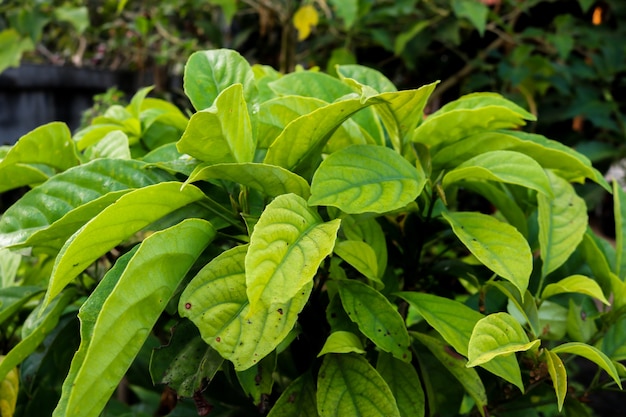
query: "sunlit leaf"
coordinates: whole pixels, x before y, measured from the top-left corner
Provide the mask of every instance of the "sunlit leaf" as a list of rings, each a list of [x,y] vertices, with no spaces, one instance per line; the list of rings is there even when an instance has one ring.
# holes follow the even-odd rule
[[[0,220],[0,247],[21,243],[33,233],[48,226],[62,217],[71,210],[89,202],[110,192],[138,187],[143,187],[161,181],[165,181],[174,178],[158,170],[148,169],[145,163],[133,160],[121,160],[101,159],[90,163],[71,168],[66,171],[56,175],[44,184],[30,191],[16,203],[7,209]]]
[[[548,298],[555,295],[563,293],[579,293],[588,295],[600,301],[606,305],[610,305],[610,303],[605,297],[600,287],[596,281],[588,277],[581,275],[573,275],[562,279],[555,283],[547,285],[543,291],[542,298]]]
[[[554,196],[537,194],[538,208],[539,239],[542,261],[542,275],[546,276],[564,263],[575,250],[582,239],[587,227],[587,208],[583,199],[577,195],[573,187],[565,180],[547,170],[548,177],[552,185]]]
[[[445,175],[442,182],[443,187],[447,188],[450,184],[459,182],[488,180],[520,185],[524,187],[536,190],[548,197],[552,197],[552,191],[549,180],[543,168],[533,159],[521,153],[509,151],[493,151],[483,153],[466,161]]]
[[[15,163],[17,164],[4,165],[0,165],[0,192],[4,192],[13,189],[24,186],[35,186],[44,182],[49,178],[47,174],[35,167],[27,164]]]
[[[330,334],[326,340],[318,356],[319,357],[331,353],[348,353],[352,352],[361,354],[366,353],[358,336],[353,333],[345,331],[335,331]]]
[[[386,238],[381,226],[375,219],[367,216],[346,216],[342,218],[341,229],[347,239],[355,241],[362,241],[366,243],[373,249],[376,256],[378,266],[378,272],[381,277],[383,275],[388,263],[387,261],[388,257],[387,250]]]
[[[602,352],[598,349],[590,345],[577,342],[571,342],[562,344],[551,349],[552,353],[559,354],[567,353],[581,356],[593,362],[607,372],[621,389],[622,385],[616,368],[612,361]]]
[[[185,66],[183,87],[195,109],[199,111],[211,107],[217,97],[222,91],[235,84],[239,83],[243,85],[245,101],[252,104],[256,90],[255,85],[254,74],[248,62],[236,51],[224,49],[216,49],[194,52],[189,58]]]
[[[296,11],[293,16],[293,26],[297,29],[298,33],[298,40],[302,41],[308,38],[311,32],[312,28],[316,27],[319,21],[319,17],[317,12],[313,5],[306,4],[299,7]]]
[[[320,417],[335,417],[352,416],[375,417],[401,417],[392,393],[384,380],[368,362],[364,357],[354,354],[330,354],[325,356],[318,375],[317,405]]]
[[[189,219],[163,231],[157,232],[145,239],[138,248],[107,273],[104,279],[81,308],[79,315],[81,322],[81,344],[72,362],[69,373],[63,385],[62,396],[52,416],[80,415],[86,417],[98,417],[110,397],[144,343],[154,325],[182,280],[198,257],[215,236],[215,231],[209,222],[198,219]]]
[[[358,281],[353,280],[337,281],[342,303],[351,320],[357,324],[361,332],[378,346],[381,350],[391,353],[395,357],[408,363],[411,358],[409,349],[410,339],[403,320],[396,307],[387,300],[382,294],[370,287]]]
[[[421,343],[425,345],[429,350],[461,384],[469,395],[473,398],[480,413],[484,416],[487,403],[487,397],[485,388],[476,370],[467,367],[467,360],[453,351],[444,343],[440,340],[427,335],[411,331],[411,335]]]
[[[333,253],[355,268],[359,272],[369,279],[375,281],[382,283],[379,274],[376,253],[372,247],[366,243],[361,241],[347,240],[344,241],[336,242],[333,251]]]
[[[339,65],[337,68],[337,73],[341,79],[350,78],[355,80],[364,85],[374,88],[378,93],[389,92],[393,92],[397,91],[396,86],[383,74],[379,71],[372,68],[360,65]]]
[[[131,159],[131,155],[128,136],[123,132],[119,130],[114,130],[105,135],[102,139],[95,144],[85,150],[85,155],[91,160],[99,158],[126,159]]]
[[[250,119],[244,96],[243,85],[235,84],[220,92],[212,106],[196,113],[192,116],[182,137],[177,144],[179,152],[188,154],[200,160],[211,163],[251,162],[254,157],[255,146]]]
[[[14,368],[8,372],[4,378],[0,379],[0,416],[5,417],[13,417],[17,403],[19,387],[19,374],[17,368]],[[4,360],[4,356],[0,355],[0,364]]]
[[[452,227],[454,233],[476,258],[495,273],[511,282],[517,287],[521,294],[525,293],[533,267],[532,256],[529,245],[522,235],[512,226],[487,215],[471,212],[443,212],[443,217]]]
[[[222,164],[202,164],[197,166],[187,181],[187,183],[203,180],[218,179],[231,181],[260,191],[266,195],[272,197],[276,197],[283,194],[293,193],[307,199],[310,195],[310,187],[305,179],[281,167],[271,165],[255,163],[224,163]]]
[[[396,401],[401,417],[421,417],[425,415],[425,401],[424,392],[418,374],[413,366],[407,366],[405,362],[396,359],[391,355],[380,351],[376,367],[378,372],[388,385]]]
[[[312,184],[312,195],[308,203],[312,205],[330,205],[338,208],[347,213],[361,213],[368,212],[383,213],[403,207],[415,199],[421,191],[425,183],[425,177],[419,173],[417,169],[396,152],[388,148],[375,146],[361,145],[354,145],[331,154],[323,161],[313,177]]]
[[[617,181],[613,181],[612,187],[613,191],[613,204],[615,223],[615,234],[616,258],[616,273],[618,277],[623,280],[626,278],[626,193],[620,186]]]
[[[68,284],[96,259],[138,231],[171,212],[192,203],[204,199],[204,193],[194,186],[190,185],[181,190],[181,182],[164,182],[135,190],[123,195],[114,203],[110,205],[88,222],[67,241],[56,258],[44,304],[53,298]]]
[[[333,248],[340,223],[340,219],[324,223],[316,212],[307,206],[306,201],[294,194],[286,194],[278,197],[265,208],[250,237],[250,246],[245,261],[247,293],[252,314],[261,306],[267,307],[273,304],[288,302],[307,284],[311,281],[323,259],[330,254]]]
[[[515,352],[524,351],[534,348],[540,344],[540,340],[529,341],[528,337],[521,325],[510,315],[506,313],[495,313],[487,316],[478,321],[475,326],[471,336],[468,348],[468,362],[467,366],[470,367],[483,364],[498,356],[505,355],[510,355]]]
[[[553,385],[557,398],[558,408],[561,412],[567,391],[567,375],[565,367],[558,355],[547,349],[544,350],[549,374],[552,380]]]

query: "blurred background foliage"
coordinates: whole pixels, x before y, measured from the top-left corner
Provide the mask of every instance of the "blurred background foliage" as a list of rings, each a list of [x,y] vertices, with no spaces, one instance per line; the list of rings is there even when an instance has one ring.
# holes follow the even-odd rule
[[[471,91],[497,91],[538,115],[539,121],[527,129],[554,138],[583,152],[602,170],[626,155],[626,101],[621,99],[626,93],[626,4],[623,0],[178,0],[5,0],[0,2],[0,70],[26,62],[135,71],[149,74],[158,94],[181,94],[176,90],[185,60],[195,50],[225,47],[238,50],[251,61],[270,65],[284,72],[292,71],[298,65],[321,68],[332,72],[335,64],[358,63],[379,69],[401,88],[414,88],[436,80],[441,81],[429,105],[433,111],[447,102]]]

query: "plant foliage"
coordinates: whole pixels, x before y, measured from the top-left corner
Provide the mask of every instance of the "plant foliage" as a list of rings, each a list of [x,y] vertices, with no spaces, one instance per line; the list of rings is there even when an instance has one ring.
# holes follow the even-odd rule
[[[0,219],[0,348],[5,356],[0,365],[0,408],[3,416],[27,415],[38,402],[55,417],[117,415],[134,412],[213,415],[327,416],[514,415],[520,407],[555,415],[564,408],[586,409],[578,398],[601,384],[621,386],[626,296],[623,235],[613,249],[588,227],[586,207],[572,183],[590,181],[615,193],[617,228],[623,225],[625,194],[609,185],[584,156],[550,139],[516,130],[535,116],[494,93],[473,93],[426,116],[423,109],[436,84],[399,92],[383,74],[359,65],[338,66],[338,79],[315,71],[301,71],[283,76],[266,67],[249,65],[238,53],[224,49],[194,53],[186,66],[184,88],[196,110],[189,119],[165,101],[147,98],[148,89],[138,92],[126,108],[116,104],[75,135],[57,122],[37,128],[4,152],[0,175],[10,179],[4,188],[31,187]],[[592,362],[609,376],[582,387],[574,382],[576,355]],[[153,410],[139,410],[110,399],[117,386],[127,387]],[[167,386],[160,399],[145,381],[147,371],[158,387]],[[457,13],[476,16],[466,2],[457,2]],[[20,366],[20,393],[13,413],[17,383],[15,367]]]

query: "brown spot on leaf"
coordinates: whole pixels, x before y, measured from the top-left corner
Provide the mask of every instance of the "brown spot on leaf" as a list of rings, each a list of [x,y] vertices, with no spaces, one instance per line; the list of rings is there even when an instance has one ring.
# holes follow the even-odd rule
[[[188,302],[187,302],[185,305],[185,309],[189,310],[190,308],[191,310],[192,304]]]

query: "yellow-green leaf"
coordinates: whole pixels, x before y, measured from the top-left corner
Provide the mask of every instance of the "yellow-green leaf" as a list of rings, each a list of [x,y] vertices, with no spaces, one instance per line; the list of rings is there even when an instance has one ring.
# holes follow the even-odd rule
[[[544,350],[548,371],[550,375],[557,398],[559,413],[562,409],[567,391],[567,375],[565,367],[558,355],[547,349]]]
[[[16,408],[19,386],[18,368],[14,368],[8,372],[4,378],[0,380],[0,416],[5,417],[13,417]],[[4,356],[0,355],[0,364],[3,360]]]
[[[546,286],[542,294],[542,298],[548,298],[554,295],[564,293],[578,293],[585,294],[597,299],[606,305],[610,305],[610,303],[603,294],[602,290],[596,281],[588,277],[581,275],[574,275],[564,278],[557,282]]]
[[[366,353],[358,336],[353,333],[345,331],[337,331],[330,334],[327,339],[318,356],[319,357],[329,353],[348,353],[352,352],[361,354]]]
[[[308,4],[300,6],[293,16],[293,23],[296,28],[298,32],[298,40],[302,41],[308,38],[311,32],[311,29],[317,25],[319,21],[319,17],[317,11],[312,5]]]
[[[583,357],[595,363],[607,372],[614,380],[619,387],[622,388],[622,386],[620,378],[616,368],[612,361],[601,351],[593,346],[578,342],[570,342],[559,345],[552,349],[552,352],[560,354],[565,353],[575,354]]]

